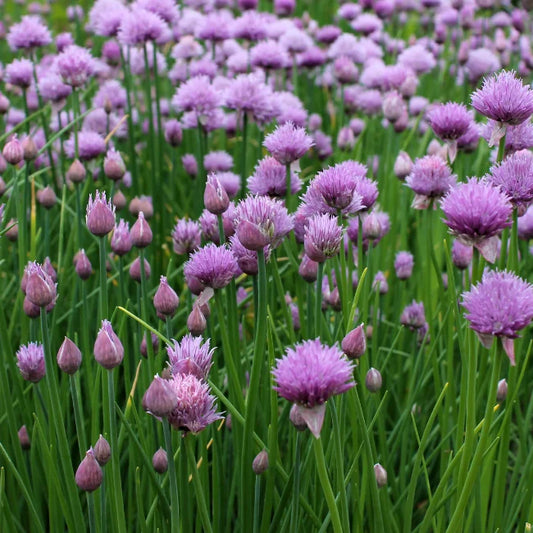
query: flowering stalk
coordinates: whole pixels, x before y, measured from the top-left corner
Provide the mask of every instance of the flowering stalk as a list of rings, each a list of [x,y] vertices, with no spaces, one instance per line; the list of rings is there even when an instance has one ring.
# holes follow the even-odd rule
[[[247,393],[241,462],[241,507],[243,523],[243,528],[250,530],[252,526],[252,521],[249,516],[250,510],[246,504],[246,496],[252,493],[252,471],[250,467],[252,462],[254,445],[253,440],[253,433],[255,424],[257,404],[259,398],[260,378],[264,368],[267,316],[267,279],[264,249],[260,248],[257,252],[258,272],[258,282],[257,315],[253,357],[249,388]]]
[[[100,304],[99,308],[100,314],[100,319],[103,320],[108,317],[108,308],[107,285],[106,256],[106,237],[104,236],[99,238],[99,273],[100,295]]]
[[[168,459],[169,477],[169,481],[171,497],[171,531],[178,531],[179,527],[179,508],[178,491],[176,471],[173,448],[172,445],[172,437],[169,423],[167,419],[164,417],[162,421],[165,444]]]
[[[246,155],[247,145],[248,116],[247,112],[244,112],[242,119],[242,140],[241,163],[241,197],[244,197],[245,193],[245,189],[244,185],[246,182],[247,177],[246,173],[247,153]],[[288,188],[288,195],[290,191],[290,188]]]
[[[320,336],[321,329],[322,313],[321,305],[322,303],[322,284],[324,263],[319,263],[318,266],[316,285],[315,298],[315,313],[314,336]]]

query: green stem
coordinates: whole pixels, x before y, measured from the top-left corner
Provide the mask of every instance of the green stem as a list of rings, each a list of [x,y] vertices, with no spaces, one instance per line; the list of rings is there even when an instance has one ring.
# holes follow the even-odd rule
[[[335,501],[335,497],[330,483],[327,471],[321,438],[317,439],[312,436],[316,464],[319,477],[330,514],[333,529],[335,533],[343,533],[343,529],[338,509]]]
[[[248,120],[248,116],[246,112],[244,112],[243,117],[242,141],[241,162],[241,196],[244,196],[245,186],[247,178],[246,171],[246,162],[247,138]]]
[[[262,248],[257,252],[258,268],[258,299],[257,316],[252,367],[249,387],[246,399],[246,404],[241,461],[241,492],[240,505],[242,521],[241,527],[245,532],[252,529],[251,507],[246,502],[248,496],[253,493],[252,480],[252,465],[254,445],[253,434],[260,388],[261,376],[265,370],[265,356],[267,313],[267,283],[266,266],[264,252]]]
[[[193,435],[188,435],[183,438],[190,468],[192,474],[193,482],[198,508],[205,533],[212,533],[212,528],[209,517],[209,514],[202,487],[194,454],[193,445]]]
[[[106,237],[104,236],[99,238],[99,265],[100,273],[99,271],[100,289],[100,301],[99,299],[100,307],[100,319],[103,320],[107,318],[108,314],[107,284],[106,257]]]
[[[169,480],[171,497],[171,531],[179,531],[179,507],[178,492],[176,470],[173,450],[172,445],[172,439],[170,427],[167,419],[163,417],[163,430],[168,461]]]
[[[87,450],[87,443],[83,416],[82,411],[82,406],[80,405],[78,391],[78,385],[75,374],[74,375],[69,376],[69,382],[73,405],[74,415],[79,447],[80,457],[83,458],[86,450]]]
[[[96,533],[96,523],[95,518],[94,499],[93,494],[92,492],[88,492],[86,493],[87,497],[87,502],[89,521],[89,529],[90,533]]]
[[[322,283],[323,275],[324,263],[319,263],[318,265],[316,285],[315,302],[315,325],[314,332],[316,338],[320,336],[322,313],[321,305],[322,303]]]

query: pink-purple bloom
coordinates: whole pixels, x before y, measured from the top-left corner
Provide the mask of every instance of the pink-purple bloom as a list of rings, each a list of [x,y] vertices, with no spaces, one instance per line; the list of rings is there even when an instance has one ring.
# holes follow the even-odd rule
[[[27,345],[22,345],[17,352],[17,365],[24,379],[31,382],[36,383],[42,379],[46,372],[44,352],[43,344],[31,342]]]
[[[485,180],[480,180],[472,178],[465,183],[461,183],[451,189],[441,202],[441,206],[445,216],[444,222],[455,236],[465,244],[475,246],[488,262],[494,262],[498,251],[498,240],[497,236],[503,229],[511,224],[512,205],[505,193]]]
[[[304,128],[297,127],[293,124],[289,122],[278,127],[266,137],[263,144],[276,160],[281,164],[286,165],[301,158],[314,144],[312,139],[306,132]]]
[[[23,50],[30,50],[50,44],[52,41],[51,35],[48,29],[43,23],[39,17],[35,16],[24,16],[20,22],[12,25],[7,35],[7,42],[12,51]]]
[[[305,232],[304,239],[304,246],[305,254],[312,260],[320,263],[326,261],[326,259],[333,257],[339,253],[342,239],[342,227],[339,225],[337,217],[329,214],[318,214],[309,218]]]
[[[214,352],[214,348],[210,348],[210,341],[187,334],[182,338],[180,342],[173,340],[172,344],[166,348],[171,367],[172,375],[183,374],[191,374],[200,380],[206,380],[212,364],[212,357]]]
[[[212,242],[196,250],[184,266],[184,273],[186,277],[192,277],[202,285],[216,289],[222,288],[229,284],[238,271],[238,267],[236,259],[232,252],[226,246],[216,246]]]
[[[253,194],[262,195],[266,195],[272,197],[285,197],[287,192],[286,174],[287,172],[286,167],[275,159],[274,157],[266,156],[257,163],[253,175],[249,177],[247,182],[249,191]],[[301,180],[295,172],[291,172],[291,184],[290,191],[293,195],[301,189]]]
[[[489,348],[495,336],[501,337],[504,348],[511,362],[511,366],[515,364],[514,348],[512,339],[518,337],[518,331],[526,327],[531,321],[533,317],[533,286],[513,273],[505,271],[485,271],[481,281],[469,291],[464,293],[462,303],[467,312],[464,317],[470,322],[470,326],[477,334],[484,345]]]
[[[89,78],[95,71],[95,61],[88,49],[75,45],[70,45],[58,56],[56,64],[58,72],[65,83],[75,88],[83,86]]]
[[[303,341],[292,348],[288,348],[285,356],[277,360],[273,373],[276,383],[275,390],[283,397],[291,402],[296,403],[305,421],[315,437],[319,438],[325,411],[325,404],[331,396],[344,393],[355,385],[353,378],[353,366],[340,349],[336,346],[330,347],[322,344],[319,339]]]
[[[466,133],[473,119],[470,113],[463,104],[452,102],[437,105],[431,109],[427,116],[428,122],[437,136],[444,141],[456,141]]]

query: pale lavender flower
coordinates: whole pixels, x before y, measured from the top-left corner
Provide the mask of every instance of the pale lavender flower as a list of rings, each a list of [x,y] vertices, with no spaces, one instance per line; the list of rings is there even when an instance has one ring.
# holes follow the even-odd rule
[[[274,70],[283,68],[290,65],[290,58],[285,48],[275,40],[268,40],[256,44],[250,51],[251,64],[253,66]]]
[[[512,340],[518,336],[518,331],[526,327],[531,321],[533,317],[533,286],[513,273],[505,271],[485,271],[481,281],[473,287],[470,291],[463,293],[462,305],[467,310],[466,318],[470,323],[470,327],[476,332],[485,347],[490,347],[494,336],[501,337],[503,346],[513,366],[515,365],[514,344]]]
[[[473,246],[464,244],[461,241],[456,239],[452,246],[452,260],[454,265],[458,268],[462,270],[466,269],[470,264],[472,260],[473,256]]]
[[[212,358],[215,348],[210,349],[210,339],[205,340],[200,337],[196,337],[188,334],[182,338],[180,342],[173,340],[172,344],[166,348],[171,367],[172,375],[183,374],[191,374],[200,380],[206,380],[212,364]]]
[[[215,289],[219,289],[224,287],[229,284],[238,271],[238,267],[236,259],[231,250],[224,246],[217,246],[213,243],[209,243],[195,251],[187,262],[184,267],[184,274],[190,278],[194,278],[203,285]]]
[[[125,109],[127,102],[127,94],[125,89],[118,80],[107,80],[99,86],[98,90],[93,99],[93,106],[103,108],[107,110],[116,110]]]
[[[411,304],[407,305],[402,312],[400,319],[401,324],[407,327],[412,330],[416,330],[422,328],[426,322],[423,302],[416,302],[414,299]]]
[[[290,122],[278,127],[266,137],[263,144],[276,160],[283,165],[289,164],[301,158],[314,144],[312,139],[303,128],[296,127]]]
[[[249,195],[237,205],[236,217],[234,223],[237,236],[242,244],[249,249],[254,250],[262,249],[264,246],[269,245],[273,248],[277,247],[294,226],[293,219],[281,201],[264,196],[255,196]]]
[[[348,166],[339,164],[321,171],[317,175],[311,182],[303,198],[303,213],[307,217],[317,213],[329,213],[333,215],[338,215],[340,210],[344,216],[356,213],[363,209],[362,198],[356,191],[358,180],[358,176],[354,174]]]
[[[132,9],[123,15],[118,32],[118,39],[121,44],[130,46],[147,43],[149,41],[153,41],[160,43],[168,41],[170,37],[170,32],[168,27],[164,20],[158,15],[148,10],[133,6]]]
[[[249,275],[257,275],[258,271],[258,260],[257,251],[250,250],[242,245],[237,236],[233,235],[230,239],[230,246],[233,253],[237,260],[239,268],[245,273]],[[270,257],[270,246],[265,246],[263,250],[265,257],[265,261],[268,261]]]
[[[135,0],[135,6],[154,13],[166,22],[170,24],[179,19],[179,10],[178,6],[174,0]]]
[[[445,104],[439,104],[432,108],[427,115],[427,119],[435,134],[441,139],[445,141],[455,141],[465,134],[473,120],[471,115],[467,109],[463,104],[453,102],[449,102]]]
[[[344,393],[355,385],[353,378],[353,366],[337,346],[330,347],[322,344],[319,339],[304,341],[293,348],[289,348],[283,358],[276,360],[276,365],[272,372],[276,382],[275,389],[279,395],[296,404],[307,425],[315,437],[319,438],[324,417],[326,401],[332,396]]]
[[[96,66],[95,61],[88,49],[75,45],[69,45],[57,58],[56,64],[58,72],[65,83],[75,88],[83,86],[86,82],[95,72]]]
[[[210,393],[209,386],[191,374],[176,374],[169,382],[177,399],[177,406],[168,417],[170,424],[176,429],[190,432],[196,434],[203,430],[210,424],[222,418],[221,414],[216,412],[214,405],[216,399]]]
[[[12,25],[7,35],[7,42],[12,51],[23,50],[30,50],[50,44],[52,41],[51,34],[40,18],[36,16],[24,16],[20,22]]]
[[[415,209],[427,209],[434,198],[441,198],[456,182],[456,176],[452,174],[451,169],[443,159],[436,155],[428,155],[416,160],[410,173],[405,180],[407,186],[411,188],[415,193],[415,198],[412,205]]]
[[[323,262],[339,253],[343,233],[337,217],[329,214],[318,214],[309,218],[305,232],[304,239],[304,246],[305,254],[312,260],[316,262]]]
[[[398,56],[398,63],[411,69],[416,73],[419,74],[431,71],[436,65],[436,61],[433,55],[425,47],[420,44],[416,44],[406,49]]]
[[[39,90],[44,101],[60,102],[67,98],[72,93],[72,87],[64,83],[59,75],[51,72],[48,72],[45,76],[41,77],[38,82]]]
[[[409,252],[405,251],[401,251],[396,254],[394,265],[396,275],[399,279],[403,280],[407,279],[411,277],[414,265],[414,260],[413,255]]]
[[[526,121],[516,126],[507,126],[505,138],[505,155],[508,155],[520,150],[528,149],[533,147],[533,125],[530,121]],[[493,132],[499,130],[499,124],[495,121],[489,119],[482,129],[481,133],[484,139],[489,143],[496,134]]]
[[[205,125],[210,116],[214,114],[222,104],[223,100],[220,92],[212,86],[207,76],[198,76],[190,79],[179,86],[172,100],[172,104],[177,111],[195,111],[201,124]]]
[[[217,172],[216,175],[217,178],[226,191],[230,199],[232,199],[236,196],[239,191],[241,187],[241,179],[239,175],[232,172]]]
[[[36,383],[42,379],[46,372],[44,350],[43,345],[35,342],[31,342],[27,345],[22,345],[17,352],[17,365],[23,378],[27,381]]]
[[[482,47],[468,51],[468,56],[465,67],[469,79],[472,84],[476,84],[483,76],[491,74],[497,71],[501,68],[501,63],[499,57],[492,50]]]
[[[119,0],[97,0],[93,5],[89,13],[89,24],[91,29],[98,35],[110,37],[117,33],[121,24],[122,20],[128,13],[128,8]]]
[[[111,240],[111,248],[116,255],[122,256],[128,253],[131,249],[133,245],[131,239],[129,229],[129,225],[125,220],[121,219],[115,226]]]
[[[533,207],[531,204],[524,214],[518,218],[518,235],[520,239],[526,240],[530,240],[533,236]]]
[[[26,89],[32,84],[33,78],[33,65],[30,60],[23,58],[21,59],[15,59],[6,67],[5,72],[6,81],[12,85]]]
[[[98,133],[93,131],[82,131],[78,133],[78,156],[80,160],[85,161],[97,158],[101,154],[105,153],[106,149],[106,145],[104,137]],[[75,156],[75,140],[73,134],[64,144],[65,152],[69,158],[73,159]]]
[[[472,105],[478,112],[499,123],[500,127],[494,130],[489,145],[495,145],[505,134],[506,127],[521,124],[530,118],[533,113],[533,90],[528,86],[523,84],[522,80],[516,77],[515,71],[504,71],[485,79],[481,88],[474,92],[471,99]]]
[[[523,150],[514,153],[506,158],[500,163],[492,167],[489,174],[486,177],[489,182],[498,187],[507,194],[514,207],[517,208],[519,215],[523,214],[528,206],[533,200],[533,154],[529,151]]]
[[[498,249],[498,240],[497,235],[506,227],[511,225],[510,217],[512,212],[512,206],[506,194],[485,180],[479,180],[472,178],[465,183],[461,183],[451,189],[441,202],[441,206],[445,216],[444,222],[450,229],[453,234],[465,244],[474,245],[489,262],[494,262]]]
[[[204,167],[207,173],[211,173],[209,172],[227,171],[231,170],[233,166],[233,157],[226,152],[221,150],[222,151],[214,151],[207,153],[204,157]]]
[[[248,178],[247,183],[249,191],[253,194],[262,195],[266,195],[272,197],[285,197],[287,192],[286,179],[286,166],[278,162],[274,157],[266,156],[257,163],[253,175]],[[296,173],[291,171],[291,184],[290,191],[293,195],[301,189],[301,181],[299,177]]]

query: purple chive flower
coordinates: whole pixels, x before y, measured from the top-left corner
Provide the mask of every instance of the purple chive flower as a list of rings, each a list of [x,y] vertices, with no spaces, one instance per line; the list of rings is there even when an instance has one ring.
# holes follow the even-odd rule
[[[207,76],[196,76],[181,84],[177,90],[172,100],[172,104],[177,111],[194,111],[196,114],[201,124],[205,126],[208,120],[220,107],[223,101],[222,94],[212,86]]]
[[[184,274],[188,277],[192,277],[203,285],[215,289],[219,289],[224,287],[229,284],[238,271],[238,267],[236,259],[232,252],[226,246],[220,246],[210,243],[194,252],[184,267]]]
[[[75,88],[83,86],[87,81],[95,72],[95,61],[88,49],[75,45],[70,45],[58,56],[56,64],[58,72],[65,83]]]
[[[168,417],[170,424],[176,429],[190,432],[196,434],[203,430],[210,424],[222,418],[221,414],[216,412],[214,404],[216,399],[210,393],[209,386],[191,374],[176,374],[169,382],[177,399],[177,406]]]
[[[106,152],[106,144],[104,138],[99,133],[91,131],[81,131],[78,135],[78,141],[79,159],[82,161],[86,161],[97,158],[97,157]],[[75,158],[75,144],[74,135],[65,142],[65,152],[70,159]]]
[[[442,197],[456,182],[456,176],[452,174],[451,169],[443,159],[436,155],[428,155],[415,161],[411,172],[405,181],[407,186],[411,188],[415,193],[415,198],[413,202],[412,207],[416,209],[427,209],[431,203],[433,199]]]
[[[441,139],[445,141],[455,141],[465,134],[473,119],[466,107],[462,104],[451,102],[447,102],[449,103],[436,105],[427,115],[427,119],[435,134]]]
[[[189,254],[200,247],[201,241],[200,225],[195,221],[182,219],[177,221],[172,233],[173,245],[174,252],[180,255]]]
[[[212,151],[204,156],[204,167],[207,172],[230,171],[232,168],[234,163],[231,155],[224,151]]]
[[[287,210],[281,201],[264,196],[253,196],[249,195],[237,205],[237,210],[234,224],[236,229],[236,234],[243,246],[251,250],[259,250],[268,244],[273,248],[278,246],[286,235],[290,232],[293,227],[293,218],[289,215]]]
[[[93,351],[95,359],[100,365],[106,369],[110,370],[119,365],[122,361],[124,357],[124,349],[120,340],[114,331],[111,323],[107,320],[102,320],[102,325],[98,333],[94,346]]]
[[[436,66],[436,61],[432,53],[430,52],[420,44],[416,44],[407,48],[402,52],[400,54],[398,58],[398,63],[409,68],[418,74],[429,72]]]
[[[204,204],[206,209],[211,213],[217,215],[221,215],[228,209],[230,201],[229,197],[224,187],[220,183],[216,174],[210,173],[207,178],[204,194]]]
[[[44,101],[60,102],[67,98],[72,93],[72,88],[63,82],[61,77],[57,74],[49,72],[47,74],[40,78],[38,84],[39,90]]]
[[[290,64],[290,58],[285,48],[275,40],[268,40],[256,44],[250,51],[251,64],[256,67],[260,67],[267,70],[275,70],[280,69]]]
[[[6,67],[5,72],[6,81],[12,85],[26,89],[32,84],[33,78],[33,63],[27,59],[23,58],[21,59],[16,59]]]
[[[239,175],[232,172],[217,172],[216,176],[219,182],[226,191],[226,192],[231,200],[236,196],[239,191],[241,187],[241,179]]]
[[[484,180],[479,180],[472,178],[465,183],[461,183],[451,189],[441,202],[441,206],[445,216],[444,222],[455,236],[465,244],[475,246],[487,261],[494,262],[498,252],[498,234],[506,227],[511,225],[510,217],[512,213],[512,206],[506,194],[498,188]]]
[[[115,226],[115,208],[110,201],[107,200],[105,192],[96,191],[94,198],[90,194],[86,210],[86,224],[90,232],[97,236],[102,237],[108,234]]]
[[[533,200],[533,155],[530,151],[522,150],[511,155],[506,158],[500,163],[494,166],[490,169],[490,173],[486,176],[487,180],[494,185],[500,187],[502,191],[508,195],[512,204],[518,210],[518,214],[521,215],[526,211],[527,207]]]
[[[12,51],[23,50],[30,50],[50,44],[52,41],[51,35],[48,29],[43,23],[39,17],[35,16],[24,16],[20,22],[12,25],[7,35],[7,42]]]
[[[111,248],[116,255],[122,256],[128,253],[131,249],[133,245],[131,239],[129,229],[129,224],[121,218],[118,223],[119,224],[115,224],[113,234],[111,240]]]
[[[304,341],[293,348],[289,348],[283,358],[277,359],[275,367],[272,372],[276,381],[275,389],[279,395],[291,402],[297,404],[299,411],[315,438],[319,438],[325,411],[325,404],[331,396],[344,393],[355,385],[353,378],[353,366],[337,346],[329,347],[322,344],[319,339]]]
[[[44,350],[43,345],[35,342],[31,342],[27,345],[22,345],[17,352],[17,365],[24,379],[31,382],[36,383],[42,379],[46,372]]]
[[[290,122],[278,127],[266,137],[263,144],[276,160],[281,164],[286,165],[301,158],[314,144],[312,138],[306,133],[304,128],[300,128],[295,126]]]
[[[413,255],[409,252],[401,251],[397,253],[394,264],[396,275],[399,279],[403,280],[407,279],[411,277],[414,265],[414,260]]]
[[[515,71],[503,71],[495,75],[485,79],[481,88],[474,92],[471,99],[472,105],[478,112],[499,123],[499,127],[494,130],[488,145],[495,145],[505,135],[506,127],[521,124],[530,118],[533,113],[533,90],[528,86],[523,84],[522,80],[516,77]]]
[[[338,218],[329,214],[318,214],[309,218],[304,237],[304,246],[305,254],[312,260],[320,263],[338,254],[342,239],[342,228],[338,223]]]
[[[249,275],[257,275],[258,271],[258,259],[257,252],[250,250],[242,245],[236,235],[233,235],[230,239],[230,243],[231,249],[235,257],[236,257],[239,268],[245,273]],[[265,246],[263,250],[265,255],[265,260],[268,261],[270,256],[270,247]]]
[[[454,265],[458,268],[462,270],[466,269],[470,264],[472,260],[473,256],[473,246],[464,244],[461,241],[456,239],[452,246],[452,260]]]
[[[158,315],[162,318],[165,319],[174,315],[179,305],[179,297],[169,284],[167,279],[165,276],[161,276],[159,286],[154,296],[153,303]]]
[[[173,389],[168,381],[156,375],[143,396],[142,403],[144,410],[156,417],[167,417],[177,406],[177,400]]]
[[[401,324],[407,327],[412,330],[417,330],[423,327],[426,323],[424,308],[423,302],[416,302],[414,299],[411,304],[407,305],[402,312],[400,319]]]
[[[509,155],[517,151],[533,147],[533,123],[526,121],[521,124],[514,126],[509,126],[506,128],[505,143],[505,156]],[[488,143],[494,134],[494,131],[499,129],[499,123],[489,119],[481,130],[481,134]]]
[[[249,191],[253,194],[282,198],[286,196],[286,167],[277,161],[274,157],[266,156],[257,163],[253,175],[249,177],[247,182]],[[301,188],[301,181],[296,173],[291,172],[291,193],[295,195]]]
[[[533,286],[513,273],[505,271],[485,271],[481,281],[468,292],[463,293],[462,305],[467,311],[465,317],[470,322],[470,326],[478,335],[483,345],[488,348],[492,343],[494,336],[501,337],[503,346],[513,366],[515,365],[514,344],[512,339],[518,337],[518,331],[526,327],[531,321],[533,317]]]
[[[206,380],[212,365],[212,358],[215,348],[210,349],[210,339],[205,340],[200,337],[196,337],[188,334],[182,338],[180,342],[173,340],[173,344],[167,347],[167,352],[173,376],[180,374],[191,374],[200,380]]]
[[[103,473],[101,467],[95,457],[92,447],[90,450],[86,452],[86,456],[79,465],[75,475],[75,482],[80,489],[89,492],[91,492],[99,488],[103,480]]]
[[[370,179],[366,176],[367,170],[366,166],[356,161],[348,160],[337,165],[340,169],[349,173],[355,178],[355,192],[361,197],[361,201],[363,205],[363,211],[369,211],[374,205],[378,196],[378,190],[376,182]]]
[[[134,5],[131,10],[125,13],[120,24],[118,31],[118,39],[121,44],[132,46],[149,42],[147,41],[163,42],[167,41],[170,36],[169,28],[163,19],[158,15],[150,11]]]
[[[233,109],[250,115],[253,120],[261,125],[267,124],[274,118],[276,111],[274,104],[274,97],[270,86],[266,85],[256,73],[250,74],[242,74],[236,77],[227,87],[225,93],[225,104],[229,109]]]
[[[307,217],[317,213],[329,213],[333,215],[338,215],[340,210],[344,215],[354,214],[360,211],[365,207],[362,202],[362,197],[357,193],[356,188],[359,180],[357,175],[353,174],[353,169],[342,163],[321,171],[316,176],[311,182],[306,192],[303,197],[304,213]]]

